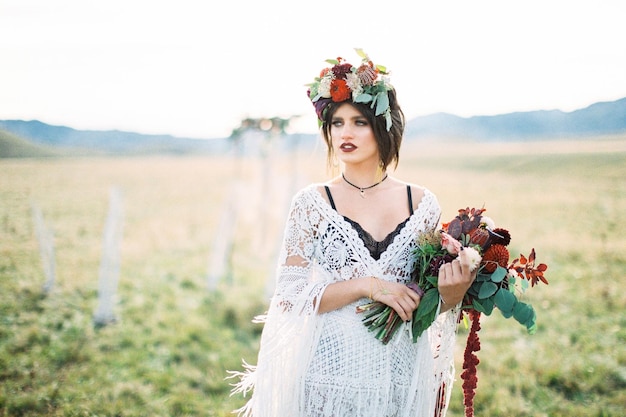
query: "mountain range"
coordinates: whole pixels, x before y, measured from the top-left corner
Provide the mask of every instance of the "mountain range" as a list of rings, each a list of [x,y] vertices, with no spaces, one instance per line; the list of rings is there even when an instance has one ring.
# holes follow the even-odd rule
[[[434,137],[471,138],[483,140],[496,140],[500,141],[515,140],[528,140],[566,138],[571,139],[603,135],[618,134],[626,132],[626,97],[616,101],[595,103],[585,108],[569,112],[565,112],[558,110],[544,110],[525,112],[518,112],[492,116],[475,116],[466,118],[444,113],[439,113],[414,119],[407,123],[406,138],[430,136]]]
[[[577,139],[626,133],[626,97],[612,102],[599,102],[582,109],[569,112],[557,110],[543,110],[511,113],[491,116],[475,116],[467,118],[445,113],[437,113],[408,120],[405,131],[405,140],[436,139],[470,139],[482,141],[508,141],[556,139]],[[37,120],[0,120],[0,157],[60,155],[84,155],[205,154],[223,153],[232,149],[234,141],[229,138],[196,139],[177,137],[170,135],[153,135],[115,130],[102,131],[74,129],[70,127],[50,125]],[[295,135],[299,144],[314,144],[319,136],[315,134],[294,134],[284,137],[284,143],[293,143]],[[259,148],[257,139],[244,142],[244,149]]]

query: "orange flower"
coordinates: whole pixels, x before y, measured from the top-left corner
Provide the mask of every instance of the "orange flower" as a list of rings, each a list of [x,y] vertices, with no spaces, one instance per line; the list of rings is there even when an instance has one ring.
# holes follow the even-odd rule
[[[540,281],[547,285],[548,281],[543,274],[547,269],[547,264],[541,263],[535,267],[536,254],[534,248],[533,248],[528,258],[521,254],[520,258],[513,260],[511,267],[517,272],[520,277],[524,277],[531,282],[531,286],[536,285]]]
[[[332,100],[335,102],[341,102],[349,99],[351,95],[350,89],[347,85],[346,81],[341,79],[334,79],[331,83],[330,91]]]
[[[508,264],[509,258],[509,253],[508,249],[504,246],[499,244],[494,244],[487,249],[483,255],[482,265],[484,265],[484,271],[488,273],[493,273],[496,269],[498,265],[506,269]]]

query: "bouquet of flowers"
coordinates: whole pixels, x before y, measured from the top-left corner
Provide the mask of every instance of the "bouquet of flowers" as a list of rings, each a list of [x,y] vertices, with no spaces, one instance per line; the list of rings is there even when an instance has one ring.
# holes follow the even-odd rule
[[[415,252],[416,266],[409,286],[421,295],[420,305],[413,313],[411,328],[414,342],[435,320],[440,307],[440,296],[437,288],[438,274],[441,266],[456,259],[462,250],[469,251],[470,269],[478,268],[476,278],[466,293],[461,306],[463,321],[467,324],[468,320],[472,322],[466,345],[462,374],[466,416],[473,416],[473,398],[477,383],[476,366],[479,361],[474,353],[480,349],[478,334],[481,314],[490,315],[496,307],[505,318],[513,318],[527,329],[529,334],[536,332],[536,313],[531,305],[519,300],[517,294],[523,294],[529,286],[533,287],[540,282],[548,284],[544,274],[548,266],[544,264],[535,264],[536,254],[533,248],[528,256],[521,255],[511,261],[507,247],[512,239],[508,230],[496,227],[492,219],[482,215],[487,209],[459,209],[459,214],[448,223],[442,224],[442,229],[421,235]],[[364,313],[363,322],[385,344],[389,342],[402,323],[395,311],[385,304],[375,301],[357,308],[358,312]]]

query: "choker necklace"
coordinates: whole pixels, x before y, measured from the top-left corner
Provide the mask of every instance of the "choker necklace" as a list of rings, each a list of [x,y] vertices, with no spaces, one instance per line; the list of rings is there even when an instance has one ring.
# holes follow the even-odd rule
[[[360,187],[354,184],[347,180],[344,174],[345,173],[342,173],[342,177],[345,182],[351,186],[359,190],[360,191],[360,195],[362,198],[366,198],[365,197],[364,191],[372,188],[380,184],[387,179],[388,175],[386,172],[385,176],[380,181],[370,186],[366,187]]]

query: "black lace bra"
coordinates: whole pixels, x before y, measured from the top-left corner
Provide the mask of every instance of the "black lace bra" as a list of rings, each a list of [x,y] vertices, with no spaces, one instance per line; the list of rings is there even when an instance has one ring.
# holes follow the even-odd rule
[[[410,216],[398,225],[395,230],[390,233],[381,241],[376,241],[369,232],[368,232],[357,222],[345,216],[343,217],[356,231],[373,258],[377,260],[380,259],[381,254],[386,250],[403,228],[408,221]],[[407,192],[410,215],[414,213],[412,201],[411,189],[409,185],[407,185]],[[324,186],[332,208],[337,211],[335,204],[328,186]]]

